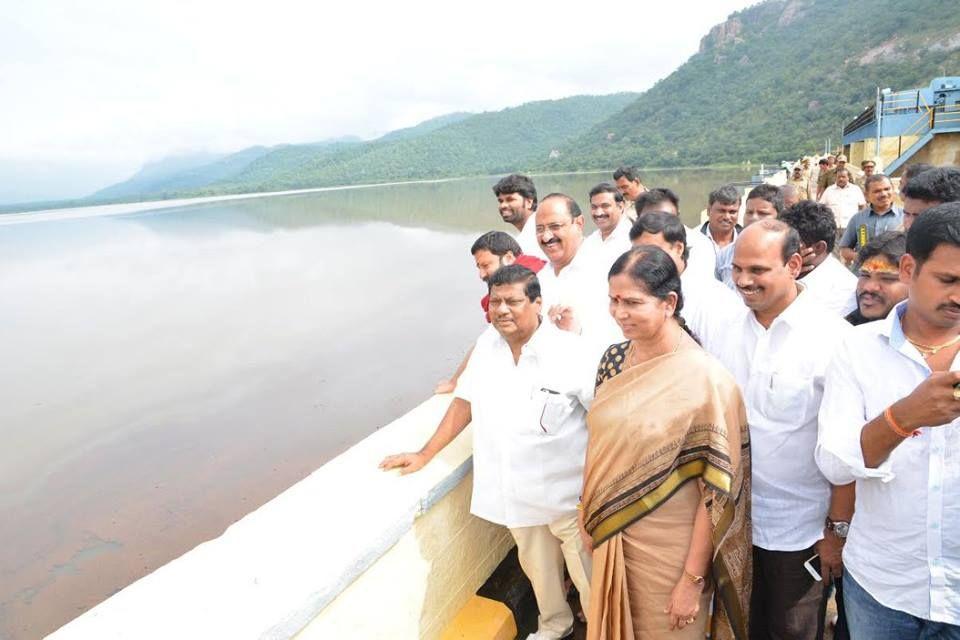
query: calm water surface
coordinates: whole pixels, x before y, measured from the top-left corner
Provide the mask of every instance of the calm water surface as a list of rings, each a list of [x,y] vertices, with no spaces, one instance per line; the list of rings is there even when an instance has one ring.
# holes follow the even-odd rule
[[[427,398],[437,380],[451,372],[483,324],[477,303],[483,292],[468,249],[478,234],[491,229],[513,230],[500,223],[491,189],[494,177],[228,201],[143,213],[6,224],[0,215],[0,390],[0,638],[29,639],[42,637],[129,583],[206,540],[368,434]],[[648,172],[645,183],[677,190],[687,224],[697,221],[709,190],[726,181],[746,178],[746,171]],[[588,209],[587,191],[608,174],[580,174],[537,177],[538,192],[565,191]]]

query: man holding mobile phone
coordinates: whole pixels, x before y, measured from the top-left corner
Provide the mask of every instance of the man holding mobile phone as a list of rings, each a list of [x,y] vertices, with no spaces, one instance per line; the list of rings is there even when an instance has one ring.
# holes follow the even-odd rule
[[[908,287],[908,296],[884,320],[863,324],[839,348],[827,372],[816,458],[821,471],[836,486],[856,482],[856,508],[844,549],[843,597],[851,636],[854,640],[917,640],[928,638],[960,639],[960,202],[929,208],[911,227],[899,266],[901,279]]]

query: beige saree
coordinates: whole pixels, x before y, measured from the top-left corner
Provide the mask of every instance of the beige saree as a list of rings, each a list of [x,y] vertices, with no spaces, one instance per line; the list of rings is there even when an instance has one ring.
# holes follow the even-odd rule
[[[712,640],[746,640],[751,572],[750,481],[749,436],[742,397],[731,375],[686,336],[677,351],[619,372],[619,360],[625,359],[625,344],[611,349],[601,364],[600,385],[588,416],[589,439],[583,493],[584,523],[594,542],[594,560],[588,640],[642,640],[661,637],[670,624],[664,611],[673,587],[681,577],[696,511],[703,501],[712,522],[713,561],[710,575],[714,591],[706,590],[696,624],[665,636],[671,638],[704,637],[711,595],[713,599]]]

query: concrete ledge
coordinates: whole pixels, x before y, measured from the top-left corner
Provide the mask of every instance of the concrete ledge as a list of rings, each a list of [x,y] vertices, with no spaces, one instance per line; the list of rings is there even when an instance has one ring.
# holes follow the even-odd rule
[[[460,611],[441,636],[441,640],[513,640],[517,635],[517,628],[511,611],[504,603],[474,595]]]
[[[133,638],[140,640],[179,638],[270,638],[351,637],[435,638],[478,588],[510,547],[509,532],[469,515],[471,456],[469,428],[427,467],[409,477],[377,470],[377,463],[388,453],[417,449],[432,433],[449,404],[449,396],[437,396],[375,433],[226,530],[222,536],[201,545],[121,591],[49,636],[55,640]],[[316,635],[323,629],[336,630],[334,635]]]

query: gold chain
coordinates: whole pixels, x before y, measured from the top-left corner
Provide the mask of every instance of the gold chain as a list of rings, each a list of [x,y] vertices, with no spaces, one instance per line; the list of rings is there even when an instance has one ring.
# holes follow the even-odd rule
[[[925,345],[917,342],[907,337],[907,340],[922,354],[924,358],[929,358],[935,355],[940,351],[955,344],[960,341],[960,334],[959,334],[947,342],[940,345]]]

